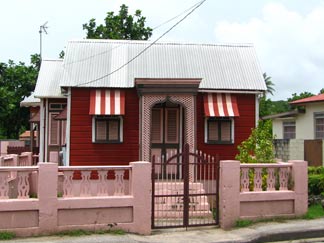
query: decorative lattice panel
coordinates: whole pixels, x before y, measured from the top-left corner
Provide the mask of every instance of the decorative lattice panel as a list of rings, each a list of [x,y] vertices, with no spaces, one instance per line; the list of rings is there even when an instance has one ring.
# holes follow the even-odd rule
[[[162,103],[168,101],[179,104],[184,108],[184,143],[188,143],[192,152],[194,151],[195,147],[195,136],[196,132],[195,111],[195,96],[191,95],[187,95],[146,95],[142,96],[142,114],[141,130],[142,134],[141,139],[142,150],[141,159],[145,161],[151,161],[150,155],[151,133],[151,118],[152,108],[155,104]]]

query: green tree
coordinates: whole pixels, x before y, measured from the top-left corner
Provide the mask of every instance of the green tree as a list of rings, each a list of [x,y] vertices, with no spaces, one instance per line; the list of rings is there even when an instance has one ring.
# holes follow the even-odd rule
[[[275,91],[274,87],[274,83],[272,81],[270,76],[266,76],[268,75],[265,73],[263,73],[263,77],[267,88],[263,97],[261,97],[259,107],[259,113],[261,117],[272,114],[274,112],[273,109],[273,102],[269,99],[267,98],[267,94],[269,94],[273,95],[273,94]]]
[[[320,94],[324,94],[324,88],[322,88],[319,93]]]
[[[88,23],[83,24],[83,28],[87,33],[86,38],[91,39],[117,39],[140,40],[146,40],[150,38],[152,34],[152,29],[149,27],[145,27],[146,18],[141,15],[141,10],[136,10],[133,16],[128,14],[128,7],[124,4],[120,6],[119,14],[115,16],[114,12],[108,12],[104,24],[97,25],[96,21],[93,17]]]
[[[24,97],[29,96],[34,89],[40,65],[40,59],[38,54],[36,54],[31,56],[31,65],[26,65],[22,61],[17,64],[10,60],[6,63],[0,63],[0,138],[9,138],[16,139],[19,137],[19,133],[25,130],[29,127],[29,113],[28,108],[20,107],[20,103]]]
[[[266,93],[267,94],[271,94],[272,96],[275,91],[274,87],[274,83],[272,81],[270,76],[267,76],[266,71],[264,74],[263,72],[263,77],[267,88]]]
[[[290,102],[301,99],[307,98],[315,95],[309,92],[305,91],[306,92],[301,92],[300,94],[294,93],[293,92],[292,97],[287,99],[288,101],[289,102]]]
[[[234,157],[242,163],[271,163],[275,162],[274,157],[274,151],[272,131],[272,123],[270,119],[265,121],[259,121],[258,126],[251,131],[251,135],[244,141],[238,146],[239,153]]]

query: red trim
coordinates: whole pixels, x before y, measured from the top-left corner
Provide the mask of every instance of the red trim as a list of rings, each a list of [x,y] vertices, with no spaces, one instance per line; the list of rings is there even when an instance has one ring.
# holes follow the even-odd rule
[[[235,116],[239,116],[239,111],[237,101],[236,96],[233,96],[232,94],[231,98],[233,111]]]
[[[125,92],[124,90],[120,90],[120,115],[125,115]]]
[[[89,113],[90,115],[95,114],[95,104],[96,90],[91,90],[90,93],[90,108]]]
[[[111,114],[115,114],[115,90],[111,90],[110,93],[110,112]]]
[[[221,95],[222,99],[222,105],[224,113],[224,116],[228,117],[229,116],[229,112],[227,106],[226,95]]]
[[[105,114],[105,110],[106,104],[105,100],[106,96],[105,94],[106,94],[105,90],[100,90],[100,114]],[[97,103],[96,105],[98,105]]]

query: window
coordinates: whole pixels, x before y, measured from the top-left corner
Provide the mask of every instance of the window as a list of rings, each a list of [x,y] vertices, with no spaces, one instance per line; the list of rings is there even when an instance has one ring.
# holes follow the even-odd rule
[[[225,118],[221,119],[213,118],[207,118],[206,121],[205,141],[206,143],[215,144],[231,144],[234,142],[233,135],[233,119]]]
[[[315,139],[324,139],[324,113],[315,113],[314,117],[315,121]]]
[[[49,112],[49,145],[59,145],[59,121],[54,119],[59,113],[55,112]]]
[[[64,109],[66,107],[66,103],[50,103],[49,106],[49,110],[53,111],[56,110],[60,111]]]
[[[94,116],[93,119],[94,126],[93,127],[93,142],[100,143],[121,143],[122,141],[122,117],[118,116]]]
[[[296,137],[296,126],[295,121],[287,121],[283,122],[283,138],[286,139],[295,139]]]

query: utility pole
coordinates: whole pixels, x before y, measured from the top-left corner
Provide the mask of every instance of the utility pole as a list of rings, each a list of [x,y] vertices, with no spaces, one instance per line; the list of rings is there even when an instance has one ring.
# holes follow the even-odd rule
[[[48,26],[46,26],[48,22],[47,20],[43,25],[41,25],[39,30],[40,38],[40,60],[42,60],[42,34],[44,30],[45,34],[48,34],[46,28],[47,30]]]

